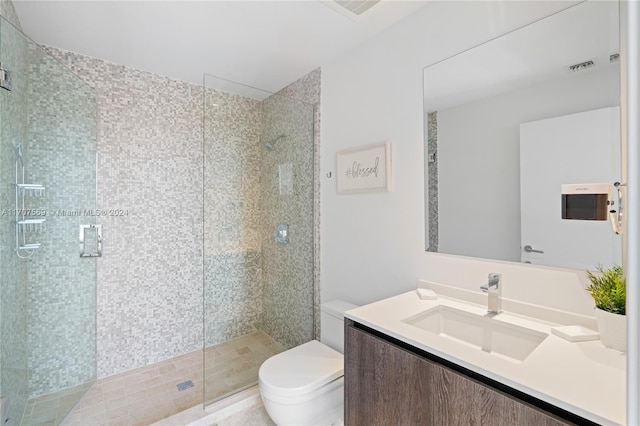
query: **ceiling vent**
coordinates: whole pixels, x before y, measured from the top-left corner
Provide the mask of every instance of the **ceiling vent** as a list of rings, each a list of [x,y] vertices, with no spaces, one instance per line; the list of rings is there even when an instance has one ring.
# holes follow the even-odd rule
[[[320,2],[345,16],[353,20],[358,20],[362,14],[363,14],[381,1],[382,0],[319,0]]]
[[[359,16],[365,12],[378,3],[381,0],[334,0],[337,4],[351,13]]]
[[[594,61],[590,60],[587,61],[569,66],[569,70],[574,71],[574,72],[586,70],[595,66],[595,65]]]

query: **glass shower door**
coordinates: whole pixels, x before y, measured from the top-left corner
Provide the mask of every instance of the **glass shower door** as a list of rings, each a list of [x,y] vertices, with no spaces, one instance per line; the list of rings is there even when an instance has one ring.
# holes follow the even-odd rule
[[[205,76],[204,93],[204,341],[204,403],[210,403],[257,384],[259,366],[270,356],[313,339],[314,328],[313,245],[313,105],[210,76]]]
[[[95,226],[89,228],[82,248],[80,243],[81,225],[95,225],[99,214],[96,210],[96,98],[94,90],[57,62],[35,43],[3,19],[0,23],[0,62],[11,71],[11,90],[0,89],[0,171],[2,214],[0,221],[0,267],[2,275],[0,307],[1,330],[0,393],[6,400],[7,413],[12,425],[59,424],[96,378],[96,258],[80,257],[80,251],[96,255],[98,243]]]
[[[0,88],[0,180],[1,184],[0,229],[0,390],[2,412],[0,422],[10,421],[12,425],[18,425],[28,399],[28,333],[27,324],[28,314],[27,263],[22,261],[15,253],[15,166],[17,141],[22,140],[26,134],[27,100],[28,79],[12,80],[13,92]],[[26,39],[20,36],[18,31],[2,18],[0,22],[0,61],[5,70],[11,65],[12,77],[28,69],[28,44]],[[22,92],[22,96],[11,96]]]

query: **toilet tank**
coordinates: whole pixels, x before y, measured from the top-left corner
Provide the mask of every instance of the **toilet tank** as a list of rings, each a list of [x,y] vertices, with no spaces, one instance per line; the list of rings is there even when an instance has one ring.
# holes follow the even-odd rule
[[[330,347],[344,354],[344,314],[346,311],[357,307],[358,306],[341,300],[333,300],[321,304],[321,342]]]

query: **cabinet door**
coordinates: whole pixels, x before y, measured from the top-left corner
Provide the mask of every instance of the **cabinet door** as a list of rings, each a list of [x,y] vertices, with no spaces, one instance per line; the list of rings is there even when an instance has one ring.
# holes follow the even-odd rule
[[[434,420],[438,425],[471,425],[502,426],[506,425],[531,426],[557,426],[570,424],[556,418],[537,408],[530,406],[511,396],[504,394],[455,371],[434,364],[432,368],[433,390],[434,401],[432,405]]]
[[[497,426],[513,425],[524,426],[556,426],[573,424],[460,373],[355,327],[347,320],[345,324],[345,422],[346,426],[373,425],[429,426],[468,425]]]
[[[346,426],[397,425],[422,425],[427,426],[433,424],[429,404],[431,400],[430,381],[431,363],[412,353],[353,327],[345,325],[345,422]]]

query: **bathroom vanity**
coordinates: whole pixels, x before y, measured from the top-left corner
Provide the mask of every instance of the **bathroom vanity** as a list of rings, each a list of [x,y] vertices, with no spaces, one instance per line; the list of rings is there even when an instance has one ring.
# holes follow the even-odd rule
[[[392,424],[411,425],[457,425],[461,424],[498,425],[553,425],[574,424],[561,419],[483,382],[481,378],[468,372],[459,372],[455,365],[445,363],[426,352],[407,347],[401,342],[376,333],[350,320],[345,329],[348,348],[345,359],[346,421],[346,425],[388,425]]]
[[[486,305],[467,300],[438,296],[437,300],[421,300],[413,291],[348,311],[345,320],[345,422],[346,426],[399,424],[406,425],[452,425],[463,424],[506,425],[625,424],[625,355],[603,347],[599,340],[570,342],[552,333],[551,327],[589,320],[560,312],[549,312],[550,321],[541,318],[545,308],[529,310],[539,316],[535,318],[508,311],[492,316],[486,316]],[[518,302],[506,306],[517,311]]]

